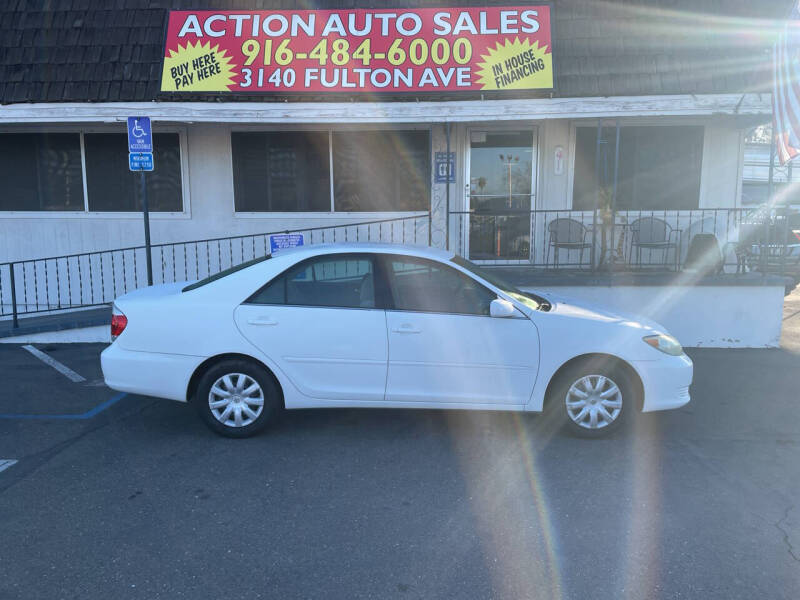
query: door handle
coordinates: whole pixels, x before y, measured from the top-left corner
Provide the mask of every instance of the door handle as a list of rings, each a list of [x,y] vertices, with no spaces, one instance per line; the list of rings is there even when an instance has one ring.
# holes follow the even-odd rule
[[[396,333],[412,334],[421,333],[421,330],[409,324],[404,324],[391,330]]]
[[[249,324],[257,326],[274,326],[278,324],[277,320],[267,317],[256,317],[258,318],[251,319],[247,321]]]

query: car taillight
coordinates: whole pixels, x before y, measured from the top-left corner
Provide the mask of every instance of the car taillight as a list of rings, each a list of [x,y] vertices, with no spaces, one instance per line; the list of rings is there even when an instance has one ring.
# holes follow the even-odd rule
[[[120,314],[112,314],[111,323],[111,340],[113,341],[123,332],[126,327],[128,322],[127,318],[124,314],[118,313]]]

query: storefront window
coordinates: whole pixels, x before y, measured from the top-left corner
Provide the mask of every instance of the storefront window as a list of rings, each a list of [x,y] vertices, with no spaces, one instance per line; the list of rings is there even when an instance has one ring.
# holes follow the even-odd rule
[[[141,210],[139,195],[139,174],[129,171],[126,133],[66,133],[0,133],[0,175],[4,184],[4,190],[0,197],[0,211],[57,211],[136,212]],[[153,137],[155,170],[146,174],[149,209],[154,212],[179,212],[183,210],[180,142],[178,133],[155,133]]]
[[[0,135],[0,179],[3,183],[3,191],[0,195],[0,211],[84,211],[84,202],[80,139],[80,133],[10,133]]]
[[[133,212],[141,210],[139,194],[139,173],[131,172],[128,167],[128,152],[126,135],[115,133],[88,133],[84,135],[88,204],[89,211],[112,212]],[[182,185],[179,137],[177,133],[155,133],[153,137],[155,170],[146,174],[146,181],[149,210],[155,212],[182,212]]]
[[[621,210],[670,210],[698,208],[704,130],[702,126],[621,126],[616,209]],[[613,185],[616,139],[614,127],[605,127],[601,132],[599,158],[597,150],[597,127],[581,126],[576,131],[573,207],[578,210],[591,210],[596,207],[602,208],[609,204]]]
[[[235,204],[237,212],[377,212],[424,211],[429,208],[429,135],[426,131],[301,132],[235,132],[231,134]],[[333,193],[331,193],[331,174],[333,178]],[[329,170],[332,158],[333,173]]]
[[[330,210],[330,199],[329,136],[327,132],[234,132],[231,136],[235,202],[236,212],[313,212]]]
[[[334,190],[334,207],[336,211],[353,212],[418,211],[429,209],[429,135],[427,131],[361,131],[357,132],[334,132],[333,137]]]

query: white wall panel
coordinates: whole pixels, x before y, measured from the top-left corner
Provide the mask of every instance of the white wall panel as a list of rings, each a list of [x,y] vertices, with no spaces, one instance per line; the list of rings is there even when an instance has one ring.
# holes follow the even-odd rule
[[[677,286],[579,286],[525,287],[525,291],[531,291],[599,304],[612,311],[645,316],[661,324],[686,347],[745,348],[779,347],[784,294],[784,286]]]

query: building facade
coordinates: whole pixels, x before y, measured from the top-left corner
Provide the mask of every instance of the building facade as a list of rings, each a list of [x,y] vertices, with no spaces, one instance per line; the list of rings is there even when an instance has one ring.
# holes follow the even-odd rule
[[[234,260],[233,237],[256,248],[257,234],[301,230],[309,241],[363,239],[433,244],[486,264],[578,269],[659,267],[663,272],[681,269],[696,233],[713,233],[733,270],[742,217],[753,204],[754,174],[746,139],[771,116],[771,47],[790,2],[727,0],[556,1],[519,6],[509,2],[319,2],[310,12],[277,0],[216,3],[72,0],[54,3],[13,0],[0,9],[0,263],[142,246],[141,176],[128,170],[126,118],[147,115],[153,123],[155,170],[145,176],[153,244],[219,239],[217,269]],[[200,257],[200,245],[159,248],[162,278],[189,278]],[[663,228],[661,247],[642,243],[643,222]],[[372,68],[372,61],[395,61],[399,68]],[[44,285],[53,274],[27,278]]]
[[[168,6],[67,2],[37,10],[39,3],[13,2],[2,11],[3,72],[0,117],[0,166],[6,186],[0,201],[0,262],[138,245],[143,241],[136,176],[128,172],[124,119],[131,114],[150,115],[154,122],[157,168],[148,178],[153,242],[170,242],[401,217],[432,212],[432,243],[444,246],[447,233],[459,250],[477,259],[544,263],[548,223],[557,213],[539,218],[497,214],[478,222],[466,212],[541,211],[585,211],[602,204],[615,154],[616,124],[620,125],[617,210],[666,211],[741,207],[746,132],[769,118],[769,16],[781,17],[780,3],[729,1],[721,15],[716,3],[674,2],[605,3],[554,2],[550,19],[555,80],[551,90],[486,94],[471,92],[348,95],[344,92],[293,94],[176,94],[160,90],[168,9],[192,9],[192,3],[173,2]],[[448,144],[454,154],[452,183],[446,183],[432,171],[442,169]],[[278,2],[247,3],[249,9],[285,8]],[[382,11],[394,14],[404,5],[389,2]]]

